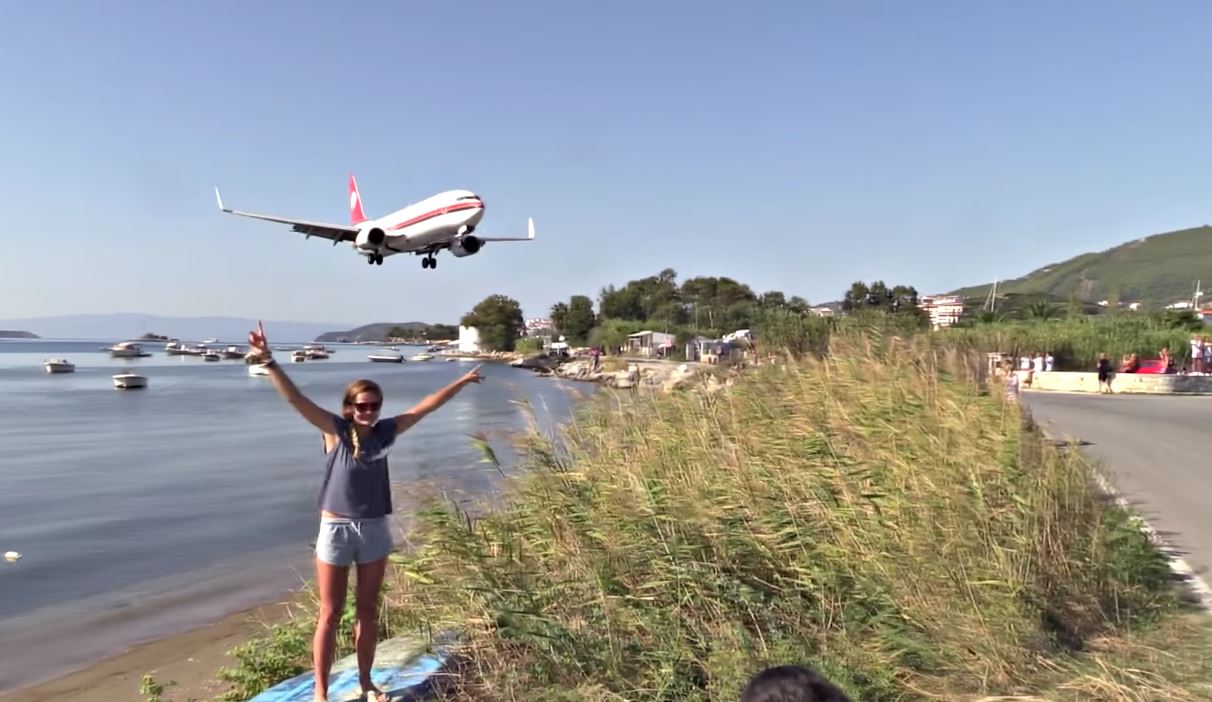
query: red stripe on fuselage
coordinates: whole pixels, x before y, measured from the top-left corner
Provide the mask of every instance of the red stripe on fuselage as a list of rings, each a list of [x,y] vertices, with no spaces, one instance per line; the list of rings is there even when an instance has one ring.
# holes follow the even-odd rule
[[[390,230],[398,230],[438,216],[454,212],[470,209],[478,209],[483,207],[483,202],[477,202],[467,201],[450,205],[425,213],[413,218],[389,227]]]

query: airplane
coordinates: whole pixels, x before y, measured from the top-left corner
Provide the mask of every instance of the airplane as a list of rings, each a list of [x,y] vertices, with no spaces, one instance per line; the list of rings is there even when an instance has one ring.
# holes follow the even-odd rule
[[[386,256],[411,253],[422,257],[422,267],[432,269],[437,267],[436,254],[445,249],[458,258],[477,254],[486,242],[501,241],[527,241],[536,238],[533,218],[528,219],[528,237],[485,237],[473,234],[484,215],[484,202],[477,194],[467,190],[452,190],[443,192],[379,218],[371,219],[365,216],[355,177],[350,173],[349,183],[350,225],[340,225],[238,211],[224,206],[219,189],[214,189],[219,208],[223,213],[292,225],[293,231],[305,234],[305,239],[315,236],[331,240],[334,246],[342,242],[349,242],[357,254],[366,257],[368,264],[381,266]]]

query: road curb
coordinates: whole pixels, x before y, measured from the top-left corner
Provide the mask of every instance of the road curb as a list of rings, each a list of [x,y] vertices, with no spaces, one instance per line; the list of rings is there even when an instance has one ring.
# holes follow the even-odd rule
[[[1170,543],[1142,516],[1130,504],[1098,467],[1098,461],[1088,456],[1084,456],[1090,461],[1093,474],[1099,490],[1136,521],[1140,530],[1154,547],[1166,557],[1171,571],[1189,590],[1194,600],[1191,604],[1196,605],[1203,613],[1212,615],[1212,588],[1204,578],[1195,572],[1183,558],[1177,555],[1178,549]],[[1058,446],[1059,441],[1032,417],[1032,421],[1044,437]],[[1072,442],[1065,441],[1065,445],[1072,445]],[[1080,446],[1073,446],[1080,451]]]

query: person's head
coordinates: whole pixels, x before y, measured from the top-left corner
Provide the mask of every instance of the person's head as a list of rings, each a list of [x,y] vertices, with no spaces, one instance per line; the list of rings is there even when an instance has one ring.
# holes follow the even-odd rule
[[[808,668],[794,665],[786,665],[768,668],[762,671],[752,678],[741,693],[740,702],[850,702],[849,698],[837,687]]]
[[[382,391],[379,385],[373,381],[366,379],[360,379],[353,382],[347,387],[343,397],[341,415],[354,425],[373,426],[378,419],[382,407],[383,399]]]
[[[1106,352],[1100,352],[1099,357],[1100,360],[1105,360],[1107,357]]]

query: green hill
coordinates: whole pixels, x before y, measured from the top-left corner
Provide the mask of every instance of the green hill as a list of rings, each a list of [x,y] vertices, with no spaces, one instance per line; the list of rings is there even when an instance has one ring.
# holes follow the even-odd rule
[[[420,336],[432,328],[444,326],[414,321],[412,322],[379,323],[364,325],[348,331],[332,331],[321,334],[314,339],[319,343],[330,343],[344,340],[349,341],[378,341],[387,339],[392,329],[397,327],[407,333]],[[457,337],[457,326],[454,331]]]
[[[1083,254],[1065,261],[1048,265],[1017,279],[1002,281],[998,284],[998,293],[1066,300],[1075,291],[1081,300],[1095,302],[1108,299],[1117,292],[1120,302],[1140,301],[1159,306],[1190,298],[1197,280],[1202,280],[1204,285],[1212,287],[1212,226],[1206,226],[1159,234],[1129,242],[1102,252]],[[991,286],[986,284],[959,289],[953,293],[972,298],[984,298]]]

